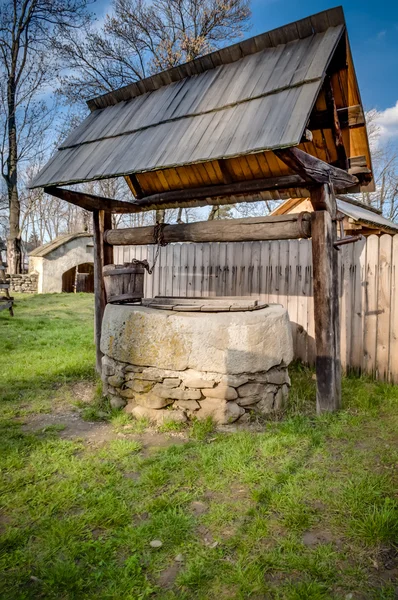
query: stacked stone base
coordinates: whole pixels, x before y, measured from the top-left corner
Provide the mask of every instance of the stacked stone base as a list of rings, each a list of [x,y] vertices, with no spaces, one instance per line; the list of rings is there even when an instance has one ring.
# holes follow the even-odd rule
[[[103,391],[110,399],[113,408],[122,408],[137,418],[146,418],[158,424],[169,421],[185,422],[194,418],[204,419],[210,416],[216,423],[224,425],[238,421],[242,422],[249,421],[252,415],[267,415],[282,409],[288,398],[290,383],[287,367],[282,364],[271,368],[267,371],[234,375],[195,371],[191,369],[179,371],[139,366],[117,361],[104,355],[102,367]]]
[[[6,281],[10,286],[10,292],[27,293],[37,293],[38,289],[38,274],[34,273],[29,274],[6,274]]]

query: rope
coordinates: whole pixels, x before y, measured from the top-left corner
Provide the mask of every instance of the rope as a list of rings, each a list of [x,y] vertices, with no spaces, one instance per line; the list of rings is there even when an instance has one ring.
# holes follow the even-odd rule
[[[132,263],[137,265],[139,264],[143,266],[147,270],[148,274],[152,274],[156,265],[160,251],[160,248],[165,246],[168,244],[164,240],[164,231],[165,223],[157,222],[154,227],[154,234],[155,242],[157,246],[152,267],[150,267],[147,260],[142,261],[136,260],[138,259],[133,259]]]

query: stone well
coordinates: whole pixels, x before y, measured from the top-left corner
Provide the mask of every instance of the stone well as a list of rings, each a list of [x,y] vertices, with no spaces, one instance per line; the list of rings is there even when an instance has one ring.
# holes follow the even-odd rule
[[[161,310],[138,305],[117,305],[107,304],[102,325],[101,349],[103,353],[102,374],[105,394],[109,396],[113,407],[123,407],[137,417],[146,417],[158,423],[168,420],[186,421],[194,417],[201,419],[211,415],[218,424],[249,420],[251,412],[266,414],[281,409],[288,398],[290,382],[287,368],[293,357],[292,336],[287,312],[281,305],[271,305],[259,310],[249,311],[208,313]]]

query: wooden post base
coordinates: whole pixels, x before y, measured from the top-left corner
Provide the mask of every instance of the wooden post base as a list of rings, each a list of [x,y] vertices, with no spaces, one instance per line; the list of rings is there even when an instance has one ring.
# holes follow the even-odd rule
[[[113,263],[113,247],[104,244],[104,230],[112,228],[111,214],[101,210],[93,210],[93,216],[94,258],[94,285],[95,313],[94,317],[95,323],[96,368],[97,372],[101,375],[102,361],[102,354],[100,348],[101,333],[103,316],[106,304],[106,300],[103,273],[103,265]]]
[[[329,212],[322,210],[313,212],[312,219],[312,243],[313,265],[314,297],[315,334],[316,342],[317,413],[337,411],[341,404],[341,372],[340,349],[339,298],[339,279],[337,251],[332,244],[336,241],[336,226]]]

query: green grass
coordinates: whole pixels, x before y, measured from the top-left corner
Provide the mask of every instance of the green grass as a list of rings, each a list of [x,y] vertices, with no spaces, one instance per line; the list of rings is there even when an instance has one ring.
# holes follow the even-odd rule
[[[147,449],[142,436],[149,424],[112,410],[95,390],[92,297],[83,295],[47,295],[17,299],[14,320],[3,312],[0,316],[0,335],[8,350],[2,352],[0,420],[0,598],[16,600],[36,599],[219,600],[331,600],[358,599],[391,600],[397,597],[397,581],[392,580],[398,566],[397,438],[398,388],[349,376],[343,383],[343,409],[335,415],[315,416],[315,384],[311,370],[296,364],[291,369],[293,384],[289,409],[281,421],[267,420],[262,431],[218,432],[211,421],[197,421],[186,429],[162,427],[161,436],[185,436],[187,443]],[[81,439],[65,439],[62,421],[34,430],[25,427],[44,412],[55,413],[61,407],[79,411],[82,419],[102,419],[99,425],[112,431],[114,436],[98,446]],[[77,386],[92,386],[95,398],[90,406],[75,395]],[[151,540],[161,540],[161,548],[151,548]]]

